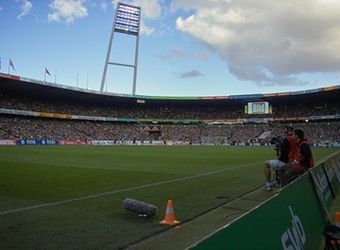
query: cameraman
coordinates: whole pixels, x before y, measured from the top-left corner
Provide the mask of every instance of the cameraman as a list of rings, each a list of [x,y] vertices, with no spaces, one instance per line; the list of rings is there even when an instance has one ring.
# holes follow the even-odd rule
[[[266,178],[265,190],[267,191],[271,191],[273,183],[270,182],[271,178],[271,170],[272,170],[276,172],[277,171],[291,161],[295,160],[294,159],[296,148],[296,143],[295,138],[293,134],[293,127],[289,126],[288,126],[284,128],[284,130],[285,136],[281,143],[276,142],[276,148],[278,157],[277,159],[269,160],[265,162],[264,170],[265,180]]]

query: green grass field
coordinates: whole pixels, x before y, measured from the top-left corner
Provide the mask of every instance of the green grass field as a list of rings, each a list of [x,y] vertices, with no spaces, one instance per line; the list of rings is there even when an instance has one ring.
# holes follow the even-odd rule
[[[158,147],[150,146],[138,147],[130,146],[108,147],[34,146],[7,147],[3,146],[0,150],[0,249],[118,249],[170,228],[159,223],[164,217],[167,200],[171,198],[174,202],[176,218],[184,222],[191,220],[211,209],[259,187],[264,183],[263,170],[263,161],[275,157],[275,153],[273,147]],[[156,205],[159,209],[159,214],[154,218],[142,218],[124,209],[122,203],[125,198],[132,198]],[[313,148],[315,160],[320,160],[336,151],[337,149]]]

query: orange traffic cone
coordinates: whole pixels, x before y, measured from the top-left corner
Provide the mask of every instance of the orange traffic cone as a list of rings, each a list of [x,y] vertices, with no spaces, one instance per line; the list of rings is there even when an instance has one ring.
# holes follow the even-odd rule
[[[172,200],[168,200],[167,205],[164,221],[163,219],[160,223],[160,224],[175,225],[179,224],[180,222],[175,219],[175,216],[173,204]]]

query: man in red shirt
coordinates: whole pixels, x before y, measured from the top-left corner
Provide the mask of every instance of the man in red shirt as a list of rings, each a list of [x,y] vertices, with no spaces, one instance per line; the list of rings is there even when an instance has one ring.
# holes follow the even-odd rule
[[[294,132],[297,145],[296,152],[294,159],[291,163],[286,165],[282,170],[283,170],[282,178],[282,185],[285,185],[313,167],[314,167],[314,161],[312,153],[310,146],[308,142],[305,138],[304,135],[304,131],[301,129],[296,129]]]

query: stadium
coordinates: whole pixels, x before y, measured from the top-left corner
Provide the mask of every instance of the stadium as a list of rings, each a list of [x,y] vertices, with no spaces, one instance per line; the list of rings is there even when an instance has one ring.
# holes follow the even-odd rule
[[[1,203],[1,248],[8,249],[21,247],[50,249],[71,247],[75,249],[92,248],[126,248],[155,249],[164,244],[171,249],[185,248],[269,198],[274,192],[269,194],[262,192],[263,178],[262,167],[264,160],[275,156],[274,148],[270,143],[270,138],[281,134],[284,126],[288,124],[304,129],[313,147],[316,160],[321,162],[328,156],[337,152],[340,141],[339,103],[337,99],[340,93],[340,86],[296,92],[234,96],[187,98],[140,96],[130,96],[96,92],[42,82],[12,75],[0,75],[1,110],[0,133],[2,174]],[[154,204],[159,208],[158,216],[151,218],[143,218],[124,209],[122,202],[126,197]],[[165,213],[167,199],[173,199],[176,215],[182,222],[179,230],[158,224]],[[269,103],[268,113],[263,109],[260,114],[248,114],[249,103],[253,105]],[[207,221],[200,222],[207,215]]]
[[[340,86],[296,92],[232,96],[183,98],[167,97],[160,98],[149,96],[128,96],[113,94],[103,94],[99,92],[82,90],[61,85],[47,84],[29,79],[12,76],[1,75],[1,88],[2,138],[15,140],[22,139],[22,144],[30,144],[29,139],[38,140],[50,140],[54,143],[65,144],[148,144],[157,145],[161,144],[170,145],[174,144],[185,145],[267,145],[272,137],[280,135],[284,125],[292,124],[296,127],[304,128],[310,142],[316,146],[335,147],[339,146],[339,112],[340,108],[338,98],[340,91]],[[250,105],[263,105],[263,111],[252,114],[246,110],[251,109]],[[269,107],[266,112],[264,106],[267,102]],[[14,118],[16,126],[12,126]]]
[[[340,184],[340,85],[294,91],[214,96],[157,96],[136,94],[136,79],[139,36],[140,8],[126,4],[118,3],[109,46],[112,46],[113,33],[118,32],[136,37],[135,64],[110,62],[110,47],[107,54],[100,92],[93,90],[46,81],[46,74],[51,75],[45,67],[44,81],[10,73],[14,63],[9,59],[8,74],[0,73],[0,249],[313,249],[336,248],[339,230],[329,226],[340,221],[340,215],[334,222],[333,215],[339,209],[338,188]],[[302,128],[312,149],[315,165],[284,186],[276,186],[269,192],[264,190],[264,161],[277,158],[277,145],[273,144],[273,138],[281,138],[286,127]],[[132,95],[104,91],[107,67],[112,65],[134,68]]]

